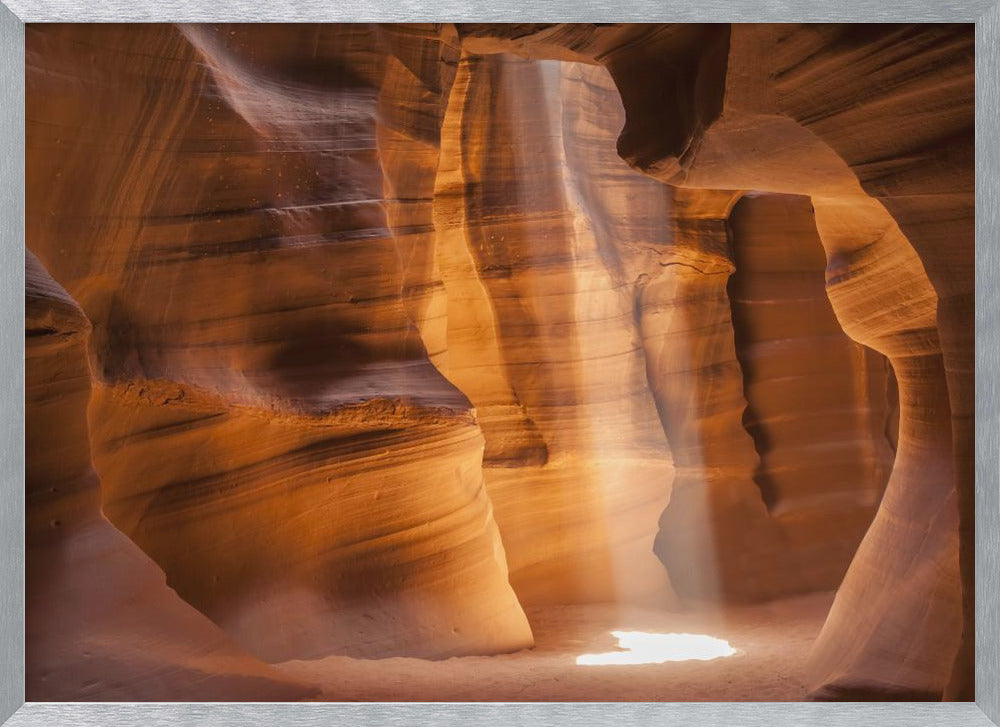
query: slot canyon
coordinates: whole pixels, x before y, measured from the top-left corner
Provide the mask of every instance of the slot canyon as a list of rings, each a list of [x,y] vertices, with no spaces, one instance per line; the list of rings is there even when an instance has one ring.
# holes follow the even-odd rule
[[[972,25],[429,24],[425,25],[27,25],[26,32],[26,694],[31,701],[469,701],[974,700],[974,231],[974,49]],[[676,634],[698,635],[688,656],[670,653]]]

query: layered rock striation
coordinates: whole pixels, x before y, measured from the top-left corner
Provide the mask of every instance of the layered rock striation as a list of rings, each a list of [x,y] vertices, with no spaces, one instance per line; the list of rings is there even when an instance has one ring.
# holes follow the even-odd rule
[[[966,698],[972,687],[972,34],[968,26],[430,25],[40,26],[27,29],[27,244],[61,287],[77,342],[74,384],[28,406],[47,422],[58,407],[88,412],[64,438],[76,458],[60,467],[41,461],[47,433],[29,428],[45,479],[85,480],[109,521],[154,561],[176,593],[248,652],[269,662],[343,655],[440,657],[513,651],[533,644],[525,606],[601,602],[674,608],[839,589],[808,669],[816,698]],[[29,516],[45,522],[49,505],[29,499]],[[101,573],[112,566],[95,557],[80,573]]]
[[[32,114],[60,113],[71,104],[115,103],[120,111],[114,122],[144,128],[124,167],[117,155],[68,154],[48,157],[60,177],[99,176],[95,191],[121,190],[117,213],[85,228],[87,237],[62,255],[64,239],[40,232],[38,249],[96,322],[92,354],[96,385],[90,409],[92,450],[108,518],[163,567],[173,588],[254,654],[271,661],[336,654],[440,656],[519,649],[531,645],[531,631],[507,579],[507,565],[481,475],[483,441],[468,400],[431,365],[401,295],[401,261],[385,215],[376,134],[377,79],[384,69],[365,65],[378,43],[366,29],[326,28],[317,41],[330,64],[341,65],[327,92],[282,83],[285,57],[256,58],[254,36],[234,41],[231,30],[151,28],[144,32],[108,27],[99,42],[131,60],[147,57],[147,70],[107,53],[92,74],[117,81],[102,85],[114,99],[65,97],[76,88],[67,75],[40,71]],[[54,219],[35,216],[29,227],[59,225],[98,209],[90,197],[71,194]],[[171,65],[143,52],[155,39],[170,49]],[[62,145],[42,124],[31,144]],[[73,55],[52,52],[45,58],[73,63]],[[150,96],[164,101],[145,120]],[[263,62],[275,79],[256,79]],[[30,183],[43,179],[47,171],[40,163]],[[105,133],[106,144],[118,150],[119,140]],[[310,29],[286,27],[292,36]]]
[[[100,513],[101,492],[89,452],[86,410],[91,390],[91,374],[86,355],[91,325],[71,297],[50,277],[32,253],[27,252],[25,276],[26,430],[26,639],[30,645],[26,654],[26,698],[30,700],[171,700],[183,695],[191,700],[271,701],[305,699],[316,695],[316,689],[290,679],[241,650],[231,638],[168,587],[162,570]]]

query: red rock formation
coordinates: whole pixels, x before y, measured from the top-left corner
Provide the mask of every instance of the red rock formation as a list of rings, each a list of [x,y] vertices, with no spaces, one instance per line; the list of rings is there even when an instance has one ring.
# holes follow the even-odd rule
[[[91,410],[94,455],[108,517],[157,561],[181,596],[226,629],[247,649],[271,661],[331,653],[435,656],[518,649],[531,644],[530,628],[508,582],[506,561],[482,482],[482,439],[466,397],[443,378],[428,360],[400,293],[400,258],[382,206],[382,176],[376,146],[376,103],[382,58],[368,29],[325,28],[316,42],[340,73],[327,91],[282,84],[284,52],[314,30],[295,25],[272,30],[291,34],[287,44],[267,44],[278,57],[260,59],[255,36],[237,37],[228,29],[150,27],[140,31],[110,26],[97,30],[101,59],[85,71],[94,89],[78,96],[73,73],[54,71],[76,65],[76,38],[96,31],[59,27],[34,35],[30,145],[40,161],[29,170],[29,239],[96,324],[92,351],[97,388]],[[63,138],[58,119],[80,119],[109,104],[119,110],[90,145]],[[85,172],[98,181],[91,187],[43,188],[52,177],[77,179]],[[137,128],[132,149],[123,152],[116,128]],[[72,249],[58,230],[76,230]]]
[[[487,441],[486,479],[510,562],[512,584],[523,603],[664,599],[668,594],[667,576],[651,552],[658,514],[666,503],[671,472],[670,454],[648,389],[634,315],[631,286],[615,247],[636,234],[617,237],[606,227],[625,223],[620,210],[600,208],[600,190],[588,185],[612,172],[645,182],[615,158],[609,171],[585,149],[601,93],[590,92],[587,83],[608,87],[606,76],[507,56],[491,55],[462,58],[449,103],[442,136],[442,162],[436,191],[435,216],[440,243],[439,264],[448,300],[447,347],[434,362],[473,401]]]
[[[930,606],[950,615],[959,599],[963,606],[964,648],[952,678],[957,695],[971,688],[972,599],[971,568],[972,439],[971,422],[972,116],[972,35],[968,26],[873,26],[860,31],[846,26],[733,26],[725,65],[706,62],[716,53],[712,45],[683,82],[670,86],[685,114],[668,113],[665,104],[635,103],[622,91],[628,121],[618,144],[622,155],[644,171],[675,184],[698,188],[749,189],[812,195],[819,233],[827,252],[831,302],[847,334],[889,355],[900,382],[900,444],[889,490],[910,488],[917,503],[904,496],[899,512],[889,512],[890,496],[875,522],[903,517],[913,538],[926,521],[926,507],[937,513],[933,539],[896,540],[892,547],[864,546],[854,562],[817,649],[813,678],[837,692],[838,676],[830,672],[831,652],[848,661],[857,647],[856,621],[881,624],[868,632],[856,672],[878,671],[880,659],[920,664],[908,674],[885,674],[881,683],[865,682],[864,689],[892,693],[937,692],[955,645],[953,618],[941,616],[915,643],[899,643],[892,628],[913,628],[916,610]],[[899,570],[923,547],[940,554],[942,566],[930,582],[901,581]],[[958,492],[963,505],[963,589],[957,589],[954,529],[948,493]],[[628,128],[679,127],[651,150]],[[873,252],[891,247],[899,265],[881,274],[871,263]],[[706,104],[705,86],[726,89],[723,102]],[[945,252],[940,233],[945,225],[959,240]],[[891,576],[874,583],[864,571],[873,566]],[[934,357],[939,349],[947,361],[948,379]],[[935,209],[949,224],[927,225]],[[875,588],[884,598],[858,597],[867,588]],[[945,447],[939,437],[950,427],[953,444]],[[526,48],[532,41],[521,32],[516,44]],[[911,454],[905,435],[913,436],[916,451]],[[942,460],[955,459],[955,476]],[[535,30],[545,43],[550,29]],[[852,280],[850,295],[839,282]]]
[[[877,203],[869,202],[870,218],[862,200],[852,200],[839,209],[835,202],[817,208],[817,224],[829,255],[827,289],[847,333],[888,355],[899,385],[900,419],[896,460],[882,503],[841,587],[827,623],[815,646],[810,674],[820,696],[853,699],[872,693],[907,699],[937,697],[947,680],[961,633],[961,592],[958,569],[958,527],[948,393],[936,323],[937,299],[915,252]]]
[[[744,379],[744,394],[748,404],[743,424],[753,437],[762,461],[753,476],[773,516],[805,532],[794,550],[808,552],[810,542],[845,547],[841,562],[845,570],[863,533],[867,530],[892,468],[894,439],[887,434],[898,426],[891,400],[894,378],[885,357],[851,340],[842,330],[824,289],[826,260],[808,198],[779,195],[752,195],[742,198],[730,215],[735,272],[729,282],[737,356]],[[806,559],[815,563],[836,561],[813,552]],[[842,539],[831,533],[816,537],[825,527],[840,531]]]
[[[972,535],[972,40],[968,26],[464,25],[43,27],[28,29],[28,244],[92,321],[90,447],[108,517],[163,568],[178,593],[252,652],[273,660],[331,654],[440,656],[513,650],[532,643],[522,605],[592,601],[753,600],[840,586],[809,675],[817,698],[918,697],[971,695]]]
[[[927,420],[931,410],[951,420],[951,448],[940,442],[943,422],[926,436],[938,446],[938,457],[954,459],[954,486],[962,511],[962,586],[964,654],[955,666],[953,697],[972,698],[973,573],[972,502],[974,498],[972,417],[973,381],[972,271],[973,267],[973,38],[971,25],[877,27],[859,35],[841,27],[777,28],[760,46],[770,60],[777,106],[828,145],[846,163],[864,191],[887,211],[915,253],[909,267],[926,277],[937,300],[936,322],[946,380],[928,384],[934,392],[947,391],[947,401],[921,395],[913,424]],[[924,509],[947,499],[949,469],[936,460],[933,468],[918,475],[901,509],[917,530],[923,526]],[[819,229],[831,261],[829,273],[835,280],[844,266],[842,241],[826,222],[835,215],[846,223],[845,200],[831,203],[827,214],[816,200]],[[936,670],[952,643],[944,626],[938,638],[930,638],[923,653]],[[854,211],[853,251],[873,240],[862,204]],[[894,363],[900,378],[901,426],[897,465],[902,476],[907,458],[902,455],[907,416],[902,375]],[[880,568],[892,567],[887,561],[908,551],[898,542],[871,558],[882,561]],[[865,295],[871,303],[888,279],[870,273]],[[846,331],[864,343],[868,337],[849,316],[839,315]],[[936,474],[935,492],[922,501],[916,483],[929,481]],[[895,602],[884,617],[910,629],[915,621],[894,613]],[[950,572],[928,587],[933,592],[947,591]],[[924,673],[913,686],[919,690],[921,681],[938,686],[937,674]],[[882,222],[876,230],[892,239],[892,226]],[[892,600],[892,580],[884,580],[884,597]],[[864,567],[868,550],[858,554],[857,567]],[[907,345],[907,353],[921,352],[922,344]],[[830,638],[842,641],[847,632],[836,634],[831,625]],[[940,519],[948,523],[947,506],[942,506]],[[913,593],[914,607],[926,594]],[[876,238],[883,247],[888,239]]]
[[[648,314],[647,364],[658,383],[658,401],[675,457],[684,459],[661,525],[657,548],[679,588],[692,597],[701,599],[758,600],[800,591],[825,589],[839,583],[874,513],[893,460],[885,434],[888,418],[886,358],[851,342],[839,328],[824,291],[824,260],[807,199],[784,196],[746,197],[733,207],[738,195],[677,190],[675,214],[683,223],[676,240],[702,255],[672,268],[658,285],[649,285],[643,298]],[[700,344],[691,344],[691,331],[699,331]]]
[[[101,515],[99,482],[91,466],[85,413],[91,385],[86,349],[91,327],[82,311],[28,251],[26,260],[25,323],[26,375],[26,638],[30,644],[26,657],[26,697],[30,700],[170,700],[182,695],[191,700],[270,701],[308,698],[316,691],[292,681],[238,649],[227,636],[165,585],[163,572]]]

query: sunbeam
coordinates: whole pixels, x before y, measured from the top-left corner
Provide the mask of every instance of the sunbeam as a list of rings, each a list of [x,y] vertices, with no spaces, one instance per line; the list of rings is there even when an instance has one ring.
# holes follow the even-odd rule
[[[629,665],[663,663],[669,661],[679,661],[694,660],[704,661],[731,656],[737,653],[727,641],[701,634],[675,633],[659,634],[636,631],[612,631],[623,651],[580,655],[576,660],[576,665]]]

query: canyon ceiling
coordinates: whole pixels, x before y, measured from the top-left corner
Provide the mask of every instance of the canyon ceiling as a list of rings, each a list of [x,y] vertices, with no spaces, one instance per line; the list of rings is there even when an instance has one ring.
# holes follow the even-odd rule
[[[532,646],[527,606],[618,601],[667,608],[753,603],[826,589],[838,593],[810,657],[808,679],[814,699],[973,698],[973,166],[973,34],[971,25],[439,25],[27,25],[27,270],[26,274],[28,699],[247,698],[302,699],[312,692],[267,664],[337,654],[361,657],[497,654]],[[101,633],[129,632],[130,655],[101,650]],[[156,649],[173,667],[142,656]]]

